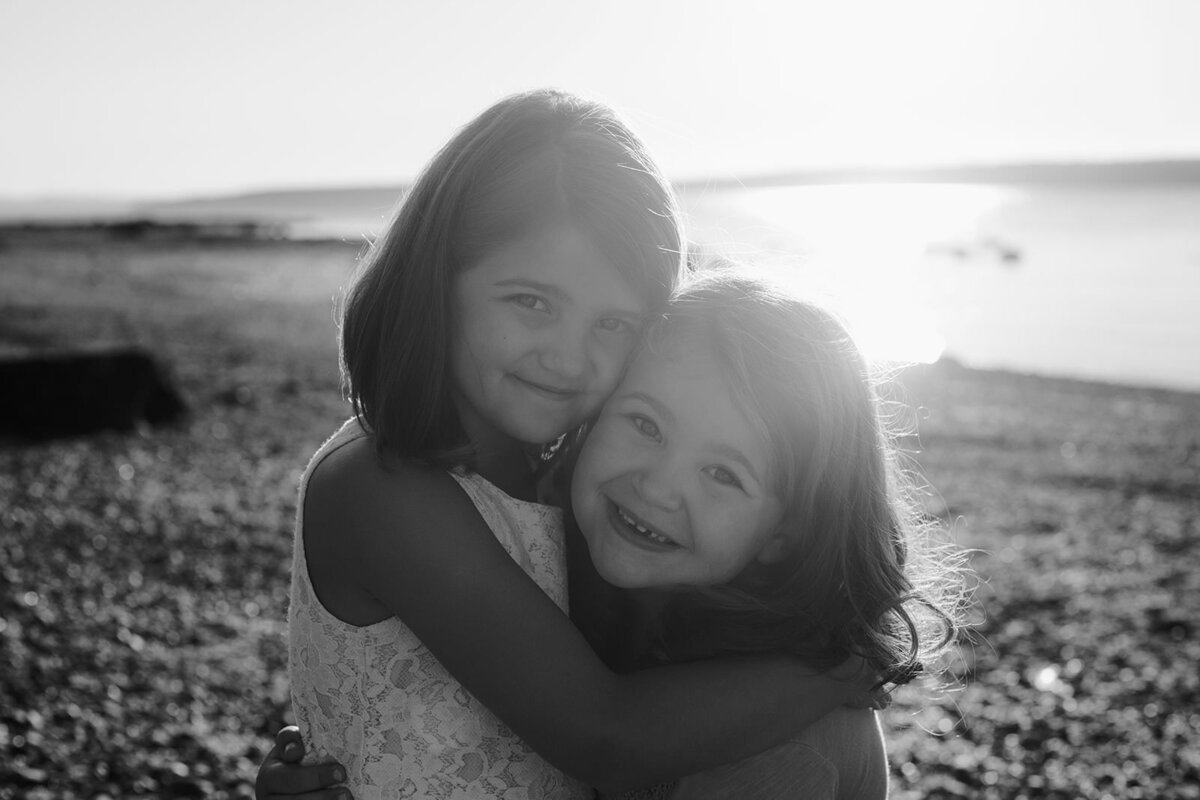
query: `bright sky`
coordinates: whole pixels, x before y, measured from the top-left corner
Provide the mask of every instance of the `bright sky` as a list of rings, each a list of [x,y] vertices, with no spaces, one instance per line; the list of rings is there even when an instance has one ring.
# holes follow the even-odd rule
[[[1200,2],[1189,0],[972,0],[849,2],[660,0],[367,2],[363,0],[178,0],[3,0],[0,17],[0,196],[63,194],[162,196],[291,186],[393,183],[410,177],[454,129],[504,93],[551,84],[604,99],[626,112],[670,175],[747,174],[807,166],[1035,159],[1200,156]]]

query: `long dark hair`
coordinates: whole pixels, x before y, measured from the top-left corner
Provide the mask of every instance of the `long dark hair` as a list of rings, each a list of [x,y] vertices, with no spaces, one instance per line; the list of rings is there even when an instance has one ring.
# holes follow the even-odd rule
[[[759,426],[771,448],[772,488],[787,509],[781,524],[791,548],[782,560],[769,564],[754,563],[727,584],[675,593],[660,618],[654,650],[660,660],[682,661],[725,653],[790,651],[815,667],[833,667],[854,653],[868,660],[890,682],[904,682],[954,639],[961,603],[961,582],[946,551],[924,549],[930,523],[921,520],[908,487],[910,476],[899,468],[868,366],[841,321],[824,309],[727,265],[703,269],[674,295],[665,313],[649,327],[642,347],[701,347],[719,359],[738,404]]]
[[[448,357],[452,325],[450,297],[455,276],[496,248],[553,225],[569,224],[581,232],[653,303],[663,301],[679,278],[683,265],[679,211],[671,189],[634,132],[607,106],[559,91],[539,90],[504,98],[465,126],[440,150],[409,190],[384,235],[372,245],[346,298],[341,329],[343,375],[357,418],[373,435],[379,451],[424,459],[447,466],[470,465],[471,451],[451,401]]]

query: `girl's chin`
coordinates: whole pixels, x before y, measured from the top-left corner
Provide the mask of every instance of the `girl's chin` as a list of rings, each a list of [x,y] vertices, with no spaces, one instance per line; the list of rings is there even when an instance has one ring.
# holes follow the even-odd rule
[[[539,449],[556,442],[566,433],[575,428],[568,428],[560,430],[561,426],[545,427],[527,426],[512,433],[511,438],[530,449]]]
[[[627,565],[604,557],[604,553],[598,553],[594,548],[590,548],[592,560],[597,573],[606,583],[619,588],[628,589],[645,588],[647,584],[644,576],[639,574],[638,570],[630,570]]]
[[[598,569],[598,573],[605,582],[615,587],[623,589],[634,589],[645,588],[642,583],[628,575],[619,571],[613,571]]]
[[[636,597],[646,600],[653,598],[659,598],[664,599],[674,594],[691,591],[696,587],[662,582],[644,574],[634,574],[627,570],[613,569],[604,569],[597,566],[597,572],[605,582],[614,587],[630,592]]]
[[[631,564],[621,559],[609,560],[602,558],[593,562],[597,572],[604,581],[615,587],[632,590],[656,590],[669,591],[674,587],[662,577],[648,572],[642,563]]]
[[[581,418],[575,413],[567,414],[546,414],[512,421],[507,432],[511,438],[529,445],[539,446],[555,442],[565,434],[577,429],[587,418]]]

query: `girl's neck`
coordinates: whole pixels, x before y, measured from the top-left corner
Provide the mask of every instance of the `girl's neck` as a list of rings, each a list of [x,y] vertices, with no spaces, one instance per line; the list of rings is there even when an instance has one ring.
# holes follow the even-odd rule
[[[670,592],[652,589],[625,590],[629,603],[629,616],[619,649],[621,662],[628,668],[643,668],[656,660],[653,651],[658,634],[660,619],[671,596]]]
[[[512,497],[523,500],[537,500],[537,490],[533,466],[537,462],[530,460],[529,451],[532,446],[504,434],[460,406],[459,410],[461,423],[472,448],[474,456],[473,470]]]
[[[633,589],[628,592],[634,612],[634,618],[648,622],[655,620],[660,616],[672,595],[671,591],[660,589]]]
[[[476,450],[475,471],[505,493],[520,500],[534,501],[538,499],[536,479],[534,468],[536,461],[532,461],[525,445],[515,442],[510,446],[498,449],[482,447]]]

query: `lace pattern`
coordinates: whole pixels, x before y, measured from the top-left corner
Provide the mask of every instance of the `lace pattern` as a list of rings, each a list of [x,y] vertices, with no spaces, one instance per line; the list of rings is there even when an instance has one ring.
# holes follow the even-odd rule
[[[593,792],[546,762],[458,683],[397,617],[359,628],[334,617],[320,604],[311,585],[301,536],[304,491],[316,463],[339,447],[365,434],[353,419],[319,449],[303,476],[295,537],[289,622],[289,668],[293,709],[308,748],[308,761],[336,759],[347,768],[349,786],[357,800],[388,798],[501,798],[515,800],[587,798]],[[562,610],[566,610],[566,572],[561,509],[513,499],[476,474],[453,474],[505,549]]]

